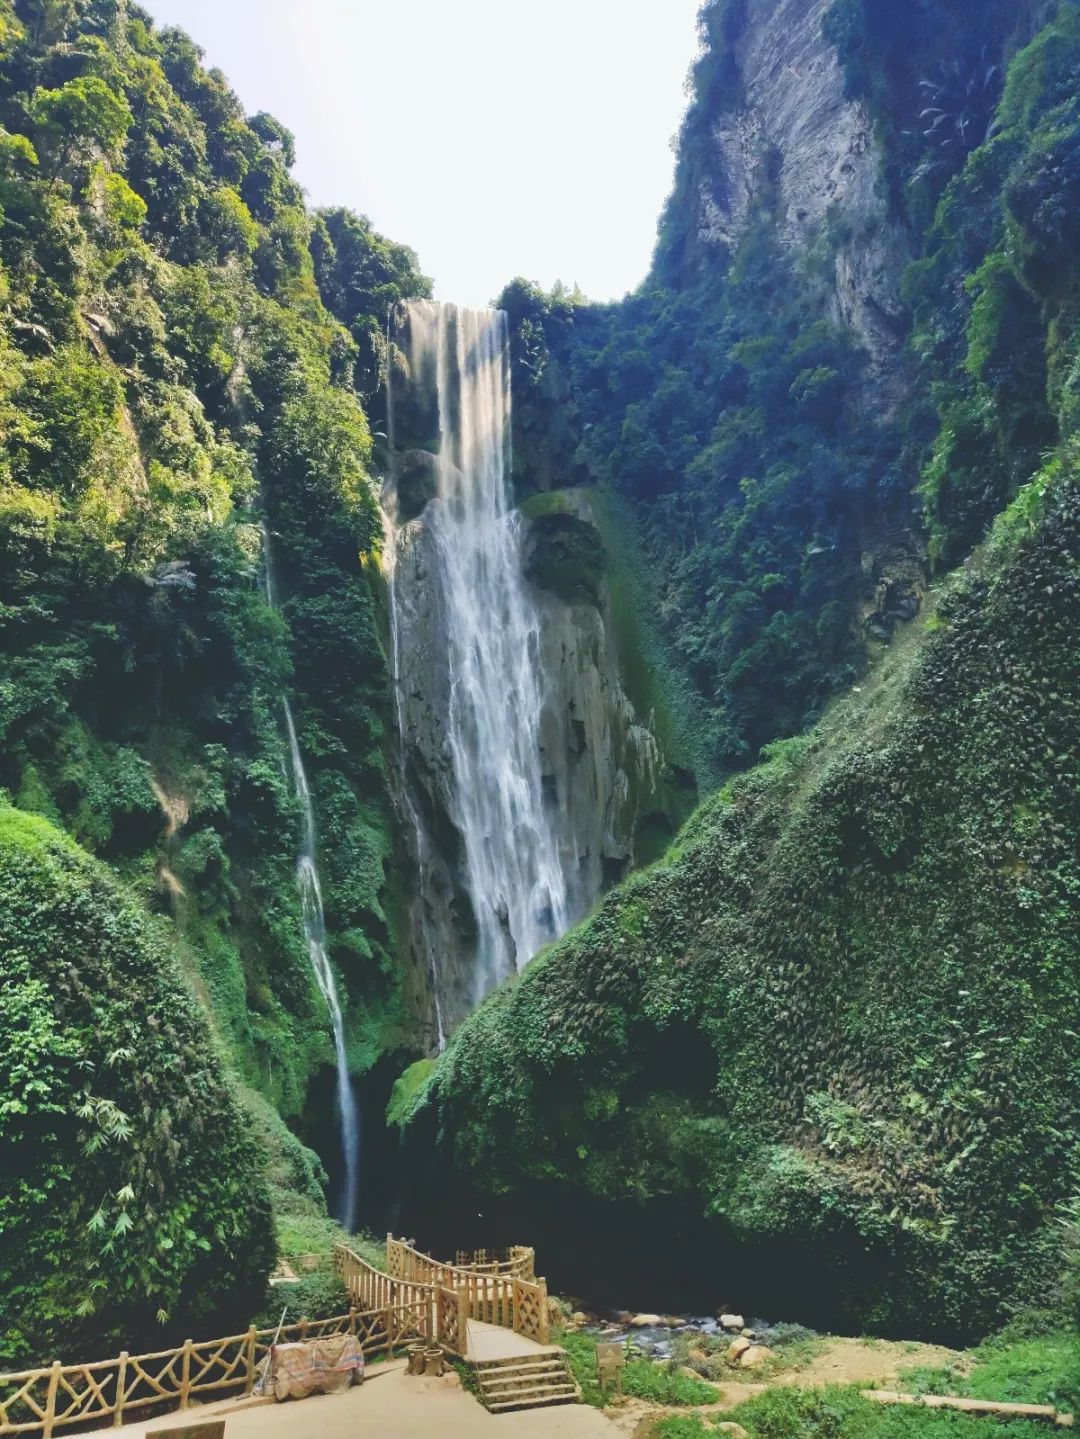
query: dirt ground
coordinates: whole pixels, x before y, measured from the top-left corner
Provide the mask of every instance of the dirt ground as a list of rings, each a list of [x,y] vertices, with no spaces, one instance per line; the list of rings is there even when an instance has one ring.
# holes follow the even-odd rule
[[[904,1388],[903,1375],[906,1370],[964,1362],[960,1352],[936,1345],[846,1338],[828,1338],[821,1352],[806,1364],[770,1374],[763,1380],[724,1379],[716,1383],[722,1397],[716,1404],[695,1408],[694,1413],[721,1412],[732,1408],[770,1387],[787,1384],[805,1387],[822,1387],[829,1384],[857,1384],[882,1388]],[[640,1400],[628,1398],[606,1410],[619,1432],[635,1439],[645,1439],[657,1415],[686,1411],[667,1410]]]

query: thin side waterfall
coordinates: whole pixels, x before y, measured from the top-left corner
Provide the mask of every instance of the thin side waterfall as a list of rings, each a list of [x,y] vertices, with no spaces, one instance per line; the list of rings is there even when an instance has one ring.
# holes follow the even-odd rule
[[[411,423],[411,465],[429,481],[420,516],[400,522],[401,478],[391,499],[389,556],[399,725],[404,755],[410,748],[437,777],[441,803],[457,837],[453,876],[468,896],[464,904],[434,893],[421,897],[433,913],[441,903],[457,933],[468,932],[472,961],[464,992],[455,995],[456,1020],[570,924],[568,888],[552,817],[554,801],[545,782],[541,741],[542,686],[538,610],[523,574],[521,528],[509,494],[511,400],[507,320],[503,312],[471,310],[419,300],[408,305],[399,340],[407,358],[409,417],[398,416],[393,373],[389,386],[396,429]],[[439,688],[438,714],[423,712],[417,694]],[[448,981],[432,953],[437,1003]],[[414,810],[419,855],[432,843]],[[440,668],[437,680],[423,669]]]
[[[316,858],[316,832],[314,808],[289,700],[284,696],[282,703],[290,756],[294,792],[301,808],[301,844],[297,861],[297,884],[301,902],[304,928],[313,974],[329,1012],[335,1052],[337,1107],[344,1172],[344,1184],[337,1218],[348,1229],[355,1223],[359,1191],[360,1149],[360,1118],[348,1070],[343,1017],[334,976],[327,952],[324,908]],[[264,581],[267,600],[272,608],[277,608],[273,582],[268,529],[262,525],[264,548]]]

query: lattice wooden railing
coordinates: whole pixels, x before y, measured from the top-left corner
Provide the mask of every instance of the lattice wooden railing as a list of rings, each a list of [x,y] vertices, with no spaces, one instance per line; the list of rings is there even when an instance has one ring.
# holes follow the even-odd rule
[[[386,1246],[387,1271],[394,1277],[452,1285],[460,1274],[485,1274],[508,1277],[516,1277],[531,1281],[535,1279],[535,1252],[531,1247],[515,1246],[499,1251],[483,1249],[472,1251],[458,1250],[453,1263],[439,1261],[417,1250],[405,1241],[388,1234]]]
[[[496,1251],[481,1249],[473,1251],[457,1250],[453,1267],[480,1273],[502,1274],[531,1281],[535,1276],[535,1252],[531,1247],[512,1246],[504,1250]]]
[[[277,1330],[251,1328],[244,1334],[195,1343],[190,1340],[178,1348],[140,1355],[121,1354],[119,1358],[87,1364],[63,1365],[58,1361],[47,1367],[0,1376],[0,1436],[25,1435],[51,1439],[52,1435],[76,1425],[87,1428],[111,1422],[116,1425],[149,1409],[159,1413],[231,1394],[249,1393],[277,1334],[278,1342],[300,1341],[345,1333],[356,1334],[365,1353],[391,1352],[409,1338],[425,1337],[428,1308],[423,1302],[386,1303],[318,1322],[303,1321]]]
[[[516,1278],[512,1280],[514,1325],[514,1331],[545,1345],[549,1343],[549,1329],[550,1321],[547,1288],[544,1279],[537,1282]]]
[[[504,1252],[504,1258],[494,1258],[487,1249],[472,1252],[458,1251],[457,1258],[470,1260],[467,1264],[442,1263],[388,1234],[387,1241],[387,1271],[399,1283],[422,1283],[434,1288],[454,1289],[465,1298],[468,1318],[505,1327],[546,1344],[549,1336],[549,1325],[546,1280],[535,1278],[535,1253],[530,1247],[518,1246]],[[354,1297],[354,1302],[367,1303],[361,1294]]]

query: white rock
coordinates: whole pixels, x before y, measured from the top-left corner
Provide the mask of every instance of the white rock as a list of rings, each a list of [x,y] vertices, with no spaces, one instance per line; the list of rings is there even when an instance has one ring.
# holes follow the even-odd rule
[[[630,1321],[630,1326],[635,1328],[656,1327],[663,1327],[663,1320],[661,1316],[657,1314],[640,1313],[632,1317]]]
[[[719,1319],[721,1327],[730,1331],[741,1331],[745,1326],[745,1321],[743,1316],[734,1314],[720,1314]]]
[[[739,1362],[740,1368],[750,1368],[759,1367],[774,1357],[774,1351],[763,1345],[749,1345],[740,1355]]]

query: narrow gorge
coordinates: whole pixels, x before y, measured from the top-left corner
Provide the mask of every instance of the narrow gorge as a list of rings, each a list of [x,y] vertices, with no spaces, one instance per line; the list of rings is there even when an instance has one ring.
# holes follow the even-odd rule
[[[246,106],[193,40],[131,0],[0,0],[0,1365],[146,1352],[278,1320],[281,1279],[315,1317],[344,1312],[332,1246],[392,1227],[438,1255],[465,1245],[536,1244],[552,1286],[601,1306],[697,1306],[876,1335],[964,1344],[1009,1329],[1001,1353],[1076,1332],[1080,1286],[1080,666],[1080,4],[1069,0],[704,0],[652,261],[632,292],[609,301],[505,271],[482,309],[439,298],[416,253],[349,208],[309,204],[288,126]]]

